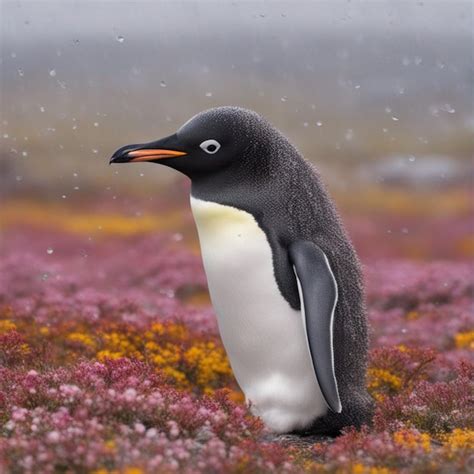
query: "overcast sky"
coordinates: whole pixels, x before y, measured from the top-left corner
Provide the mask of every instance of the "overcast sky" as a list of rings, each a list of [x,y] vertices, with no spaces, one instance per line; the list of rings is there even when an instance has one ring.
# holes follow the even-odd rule
[[[0,110],[0,155],[8,157],[12,175],[34,179],[70,176],[77,170],[94,178],[108,178],[106,159],[119,144],[150,140],[171,133],[192,115],[205,108],[233,104],[257,110],[279,128],[312,160],[329,166],[339,161],[357,163],[395,153],[428,154],[439,153],[463,157],[472,154],[473,102],[473,2],[444,1],[337,1],[289,2],[203,1],[195,2],[58,0],[50,1],[0,0],[2,51],[0,62],[2,106]]]
[[[98,33],[148,35],[152,27],[157,34],[184,35],[204,29],[210,32],[214,30],[229,29],[235,34],[258,21],[263,28],[268,28],[278,32],[281,28],[316,29],[323,32],[342,33],[363,28],[377,29],[382,32],[386,30],[424,34],[472,36],[473,24],[473,2],[439,1],[347,1],[343,2],[331,1],[252,2],[242,1],[164,1],[68,0],[44,1],[2,0],[2,32],[5,37],[16,36],[21,32],[25,41],[63,34],[76,35]]]

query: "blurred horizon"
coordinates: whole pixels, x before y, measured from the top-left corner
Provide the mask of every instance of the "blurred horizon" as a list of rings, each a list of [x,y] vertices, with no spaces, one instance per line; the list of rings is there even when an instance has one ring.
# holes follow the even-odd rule
[[[384,2],[365,4],[322,2],[74,2],[2,1],[1,120],[0,148],[3,195],[31,195],[52,199],[99,192],[108,186],[123,194],[148,193],[178,179],[175,172],[148,164],[108,168],[108,158],[115,149],[128,143],[147,141],[169,134],[198,111],[220,105],[238,105],[256,110],[276,126],[320,169],[329,186],[343,193],[359,186],[393,184],[417,186],[419,177],[423,188],[471,184],[474,128],[472,35],[472,6],[471,2],[437,3]]]

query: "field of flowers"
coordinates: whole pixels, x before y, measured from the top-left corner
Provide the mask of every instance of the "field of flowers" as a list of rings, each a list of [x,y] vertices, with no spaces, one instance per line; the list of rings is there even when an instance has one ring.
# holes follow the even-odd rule
[[[474,344],[472,237],[468,236],[470,204],[457,214],[437,208],[438,215],[422,223],[412,208],[400,218],[388,218],[385,210],[370,210],[370,214],[351,211],[346,220],[363,261],[367,287],[367,300],[372,330],[368,387],[377,404],[373,424],[358,431],[348,428],[340,437],[303,439],[272,435],[249,412],[235,382],[217,331],[189,212],[181,206],[135,214],[133,204],[90,209],[14,201],[5,203],[0,213],[2,236],[0,272],[0,473],[155,473],[175,471],[189,473],[325,472],[362,474],[474,472],[473,352]]]

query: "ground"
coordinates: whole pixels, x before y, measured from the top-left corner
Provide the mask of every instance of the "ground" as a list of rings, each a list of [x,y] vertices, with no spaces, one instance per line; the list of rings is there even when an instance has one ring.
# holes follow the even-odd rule
[[[400,192],[383,201],[371,198],[377,207],[364,206],[363,212],[341,199],[349,231],[361,256],[366,282],[368,311],[371,327],[371,347],[367,386],[377,405],[373,424],[358,431],[349,427],[338,439],[275,436],[265,430],[260,420],[251,415],[236,384],[217,330],[188,208],[180,201],[168,207],[129,200],[100,207],[86,203],[59,205],[55,203],[7,200],[0,213],[2,232],[0,287],[0,472],[24,473],[77,472],[137,474],[163,472],[316,472],[385,474],[399,472],[474,472],[473,353],[474,346],[472,238],[468,236],[471,195],[455,193],[431,207],[429,195],[417,201],[419,209]]]

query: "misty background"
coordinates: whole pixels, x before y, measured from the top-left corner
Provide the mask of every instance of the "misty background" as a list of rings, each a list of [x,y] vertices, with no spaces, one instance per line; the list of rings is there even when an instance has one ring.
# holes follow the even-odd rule
[[[149,163],[110,168],[107,161],[115,149],[125,144],[149,141],[173,133],[184,121],[203,109],[221,105],[237,105],[254,109],[283,131],[308,159],[316,163],[331,186],[349,194],[357,186],[400,184],[413,187],[471,185],[474,134],[473,3],[467,2],[236,2],[1,1],[1,119],[0,152],[3,195],[34,196],[51,199],[86,199],[98,190],[109,189],[116,193],[152,193],[179,177],[175,172]]]

